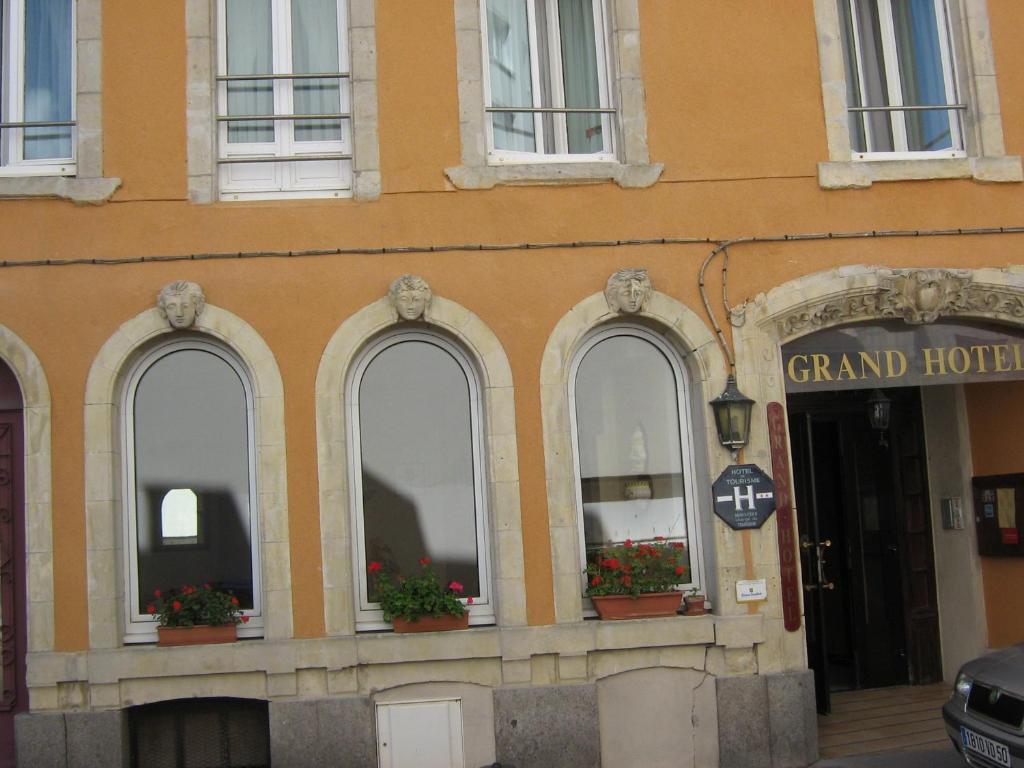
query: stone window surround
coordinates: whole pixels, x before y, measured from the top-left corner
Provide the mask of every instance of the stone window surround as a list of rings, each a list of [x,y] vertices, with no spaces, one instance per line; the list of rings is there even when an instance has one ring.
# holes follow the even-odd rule
[[[115,649],[122,644],[124,617],[124,587],[120,570],[123,556],[121,538],[123,512],[119,428],[121,394],[127,373],[140,353],[152,342],[175,332],[155,306],[127,321],[104,343],[93,363],[86,383],[85,424],[86,557],[88,585],[89,643],[91,649]],[[268,640],[284,640],[292,636],[292,605],[286,476],[283,388],[280,373],[271,350],[253,328],[232,313],[207,303],[191,330],[211,337],[230,347],[248,368],[255,402],[257,489],[261,542],[264,636]]]
[[[1021,157],[1005,155],[1002,126],[986,0],[948,0],[959,93],[969,107],[964,116],[963,123],[967,157],[942,159],[853,160],[848,125],[846,78],[841,30],[836,0],[814,0],[814,9],[829,160],[818,164],[818,185],[824,189],[866,188],[876,181],[967,178],[982,182],[1024,182]]]
[[[187,74],[186,84],[187,104],[187,166],[189,199],[196,203],[212,203],[218,199],[218,185],[216,105],[216,0],[186,0]],[[378,136],[378,114],[375,15],[375,0],[348,0],[352,119],[352,196],[357,200],[376,200],[381,194],[380,159]]]
[[[120,185],[120,178],[103,178],[101,65],[101,0],[75,0],[76,58],[75,109],[76,121],[75,174],[70,176],[0,176],[0,198],[53,197],[66,199],[79,204],[101,204],[108,200]]]
[[[717,476],[731,461],[726,450],[706,450],[719,445],[714,426],[701,407],[724,389],[728,367],[712,331],[691,309],[663,293],[653,291],[643,311],[625,315],[611,312],[603,291],[586,297],[558,321],[546,344],[541,365],[541,406],[556,623],[575,623],[583,620],[581,593],[580,542],[576,499],[578,487],[573,456],[569,399],[571,367],[580,345],[594,329],[625,321],[641,323],[663,336],[669,345],[678,351],[689,376],[693,436],[691,448],[699,476]],[[722,547],[720,539],[727,535],[722,524],[713,524],[710,510],[702,503],[696,516],[704,539],[704,581],[715,604],[724,606],[733,602],[716,599],[710,592],[717,582],[720,594],[726,595],[722,567],[732,567],[744,579],[743,553],[734,546]]]
[[[562,162],[489,165],[487,160],[485,103],[483,85],[483,43],[481,23],[481,0],[454,0],[455,8],[458,89],[462,165],[444,169],[446,176],[455,187],[462,189],[489,189],[501,184],[575,184],[613,181],[623,188],[640,188],[652,186],[661,175],[664,165],[650,163],[647,142],[647,128],[641,67],[639,5],[638,0],[607,0],[608,23],[611,30],[609,51],[613,64],[613,76],[610,85],[612,99],[617,108],[616,144],[620,162]]]
[[[29,653],[52,651],[54,647],[54,593],[52,529],[51,402],[47,378],[39,360],[23,340],[7,327],[0,324],[0,358],[13,372],[21,389],[24,427],[24,505],[27,560],[26,575],[28,649]]]
[[[513,382],[509,361],[497,336],[481,319],[465,307],[435,294],[425,315],[426,328],[456,341],[475,366],[483,398],[484,460],[492,538],[491,576],[494,593],[496,621],[502,628],[526,625],[526,598]],[[356,630],[355,588],[351,564],[353,555],[351,495],[347,476],[349,468],[345,394],[348,378],[367,342],[396,327],[395,310],[385,296],[346,319],[330,338],[321,359],[315,384],[318,466],[325,623],[327,636],[352,635]],[[405,327],[423,329],[424,323],[407,323]]]

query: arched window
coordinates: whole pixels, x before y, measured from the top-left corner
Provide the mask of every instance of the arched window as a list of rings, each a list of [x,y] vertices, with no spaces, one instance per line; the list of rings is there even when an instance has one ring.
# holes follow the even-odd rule
[[[154,621],[146,612],[155,592],[207,583],[234,593],[251,620],[238,628],[241,636],[262,634],[260,578],[253,436],[253,394],[248,375],[235,355],[219,345],[195,337],[159,345],[143,357],[131,371],[125,391],[123,441],[125,500],[124,521],[127,641],[146,641],[154,637]]]
[[[357,629],[385,628],[366,565],[378,561],[393,577],[418,572],[422,557],[428,557],[442,582],[459,581],[464,587],[463,595],[474,599],[469,611],[472,624],[493,622],[494,610],[489,577],[489,551],[482,454],[479,386],[476,373],[466,356],[454,345],[437,336],[417,331],[389,335],[369,347],[353,370],[348,387],[353,523],[355,545],[354,574],[358,592]]]
[[[694,471],[686,374],[677,355],[662,338],[641,327],[617,326],[599,331],[586,339],[575,359],[570,380],[570,410],[573,432],[575,466],[578,483],[577,514],[581,544],[581,569],[585,569],[587,556],[603,545],[631,540],[638,542],[660,538],[685,544],[690,563],[684,587],[701,586],[701,545],[694,491]]]

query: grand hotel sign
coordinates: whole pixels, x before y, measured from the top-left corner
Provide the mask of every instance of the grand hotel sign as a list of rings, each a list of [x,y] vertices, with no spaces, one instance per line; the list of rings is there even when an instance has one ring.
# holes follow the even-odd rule
[[[783,347],[784,374],[787,392],[947,384],[1024,378],[1024,336],[1013,327],[990,324],[967,324],[940,320],[929,324],[911,325],[898,321],[842,326],[813,333],[790,342]]]

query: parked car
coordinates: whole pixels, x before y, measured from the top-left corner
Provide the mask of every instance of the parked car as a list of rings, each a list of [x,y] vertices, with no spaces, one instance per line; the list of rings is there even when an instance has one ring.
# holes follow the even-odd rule
[[[965,664],[958,673],[951,698],[943,707],[943,716],[947,730],[956,747],[969,766],[995,767],[1024,766],[1024,643],[1021,643],[975,659]]]

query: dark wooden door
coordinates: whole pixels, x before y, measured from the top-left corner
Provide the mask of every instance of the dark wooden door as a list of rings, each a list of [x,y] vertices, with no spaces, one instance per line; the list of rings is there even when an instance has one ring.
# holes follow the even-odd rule
[[[14,768],[14,715],[28,708],[25,660],[27,636],[25,575],[26,565],[24,500],[23,491],[23,426],[20,396],[13,374],[0,362],[0,768]]]
[[[867,419],[866,392],[825,393],[790,397],[789,406],[796,500],[801,541],[809,663],[815,671],[819,711],[828,712],[828,691],[934,681],[941,677],[937,616],[919,389],[886,390],[893,401],[891,428],[882,434],[872,430]]]

